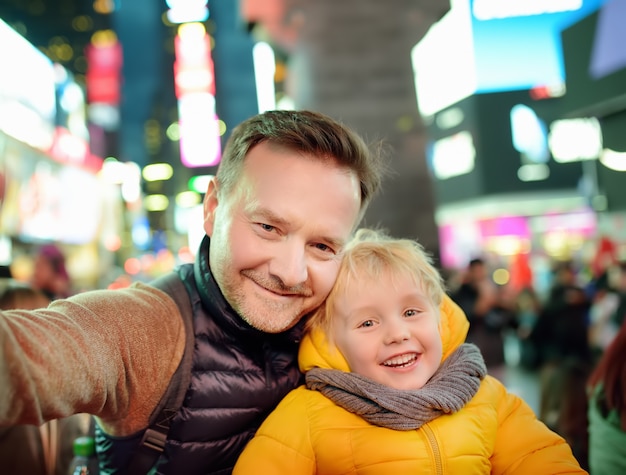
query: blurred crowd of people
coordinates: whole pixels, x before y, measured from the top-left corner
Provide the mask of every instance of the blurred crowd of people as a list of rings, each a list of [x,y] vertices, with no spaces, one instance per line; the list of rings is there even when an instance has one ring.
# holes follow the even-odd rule
[[[600,468],[605,458],[606,444],[593,439],[611,434],[612,446],[620,439],[623,447],[626,428],[626,396],[623,390],[626,382],[626,262],[616,262],[585,278],[580,264],[573,261],[556,261],[552,268],[552,282],[548,293],[543,299],[531,285],[516,290],[494,284],[488,260],[475,257],[460,275],[449,279],[449,295],[465,312],[471,324],[467,340],[481,347],[490,374],[503,379],[506,366],[513,364],[538,375],[540,388],[538,415],[541,420],[567,440],[582,467],[594,473],[617,473],[594,468],[594,463]],[[515,362],[506,357],[506,338],[513,338],[517,349]],[[613,450],[611,459],[621,458],[619,467],[626,468],[626,448]],[[605,424],[609,426],[598,429],[599,424]],[[621,438],[614,439],[615,433],[619,433]]]

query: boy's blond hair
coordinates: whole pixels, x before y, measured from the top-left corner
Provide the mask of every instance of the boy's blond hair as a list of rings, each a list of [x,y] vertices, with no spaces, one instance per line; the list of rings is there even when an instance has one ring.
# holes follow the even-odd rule
[[[421,244],[413,240],[407,239],[393,238],[381,230],[363,228],[358,230],[350,242],[346,245],[335,284],[326,300],[316,311],[308,322],[307,329],[321,327],[328,335],[333,317],[331,310],[338,295],[343,295],[347,287],[353,280],[357,282],[363,279],[376,280],[398,276],[409,276],[415,281],[416,285],[421,285],[429,299],[433,302],[434,306],[438,310],[445,293],[445,289],[442,277],[433,264],[431,258],[425,251]]]

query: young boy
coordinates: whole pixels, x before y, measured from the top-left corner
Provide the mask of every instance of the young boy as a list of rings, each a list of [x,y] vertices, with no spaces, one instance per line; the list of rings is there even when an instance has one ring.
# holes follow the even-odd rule
[[[307,334],[301,344],[299,358],[301,370],[306,373],[306,386],[291,391],[266,420],[244,450],[235,467],[234,475],[262,472],[266,474],[442,474],[446,473],[541,474],[584,473],[564,440],[539,421],[529,406],[486,373],[484,362],[476,346],[463,343],[468,329],[467,318],[445,294],[441,277],[419,244],[407,239],[393,239],[378,231],[360,230],[345,251],[336,283],[325,303],[312,317]]]

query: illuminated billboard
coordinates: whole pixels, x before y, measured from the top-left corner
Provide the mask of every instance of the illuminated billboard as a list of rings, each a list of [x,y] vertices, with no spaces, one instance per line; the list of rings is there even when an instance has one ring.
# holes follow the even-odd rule
[[[0,19],[0,62],[2,69],[0,76],[0,130],[23,142],[41,150],[47,150],[52,142],[55,117],[55,79],[52,62],[42,53],[8,25]]]
[[[0,210],[0,228],[5,235],[20,237],[25,240],[47,240],[75,244],[84,244],[96,239],[100,230],[103,209],[102,200],[102,189],[95,174],[80,167],[64,165],[52,160],[43,153],[7,136],[3,136],[0,131],[0,141],[4,150],[0,157],[0,172],[2,176],[4,190]]]
[[[564,94],[565,72],[561,40],[561,31],[600,8],[607,0],[452,0],[450,10],[439,22],[435,23],[420,42],[413,48],[411,56],[414,72],[418,107],[421,115],[426,118],[473,94],[547,88],[555,96]]]
[[[214,166],[219,163],[221,156],[220,122],[216,112],[214,65],[211,55],[211,41],[203,23],[185,23],[179,26],[175,42],[176,59],[174,64],[175,84],[175,91],[178,102],[180,141],[180,154],[182,163],[187,167]]]
[[[470,199],[504,194],[577,189],[582,172],[581,160],[588,160],[597,158],[601,145],[597,121],[591,119],[579,120],[558,120],[537,110],[537,102],[531,99],[528,90],[520,90],[473,95],[436,114],[428,129],[430,141],[426,151],[427,162],[433,177],[438,205],[460,202]]]
[[[626,109],[626,104],[623,98],[626,80],[626,49],[624,45],[626,33],[623,27],[623,20],[626,14],[626,2],[620,1],[607,2],[604,7],[565,29],[561,33],[567,78],[568,91],[564,99],[562,107],[564,115],[579,117],[593,115],[599,117],[611,115],[621,109]]]

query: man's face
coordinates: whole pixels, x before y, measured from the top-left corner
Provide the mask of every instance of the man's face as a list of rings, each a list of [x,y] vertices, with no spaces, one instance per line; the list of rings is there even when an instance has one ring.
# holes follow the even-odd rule
[[[360,208],[360,183],[354,172],[331,161],[323,161],[263,142],[249,151],[237,184],[228,194],[216,194],[220,183],[212,182],[205,198],[205,231],[211,238],[209,262],[217,283],[228,302],[253,327],[271,333],[278,333],[291,328],[306,314],[321,304],[328,294],[336,278],[342,249],[357,221]]]
[[[49,259],[41,255],[38,255],[35,260],[34,265],[34,270],[32,276],[32,283],[36,288],[41,289],[52,290],[53,284],[58,278],[52,264]]]
[[[442,343],[439,328],[439,309],[431,301],[422,287],[409,276],[392,276],[388,274],[377,280],[371,278],[353,279],[342,294],[337,296],[332,309],[332,337],[338,349],[346,359],[351,371],[367,377],[381,384],[400,390],[414,390],[422,388],[439,368],[443,354]]]
[[[469,272],[469,278],[470,282],[474,283],[478,283],[484,281],[488,276],[487,269],[484,264],[475,264],[470,267]]]

